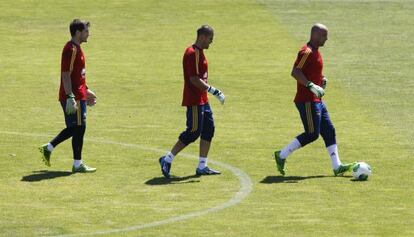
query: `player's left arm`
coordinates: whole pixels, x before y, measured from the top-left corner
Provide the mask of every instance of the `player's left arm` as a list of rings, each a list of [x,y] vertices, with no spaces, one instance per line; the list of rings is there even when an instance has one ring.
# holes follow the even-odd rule
[[[325,90],[327,86],[328,80],[323,74],[322,78],[323,76],[321,87]]]
[[[94,106],[96,103],[97,97],[95,93],[87,87],[86,95],[87,99],[87,105],[90,106]]]

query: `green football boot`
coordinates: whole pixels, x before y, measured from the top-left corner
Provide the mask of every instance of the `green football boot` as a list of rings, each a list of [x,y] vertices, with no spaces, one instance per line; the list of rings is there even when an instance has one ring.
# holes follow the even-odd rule
[[[281,159],[280,156],[281,151],[275,151],[274,153],[274,157],[278,171],[284,176],[285,174],[284,166],[285,164],[286,159],[285,161],[285,159]]]
[[[333,170],[335,176],[342,175],[346,172],[349,171],[351,171],[353,167],[356,163],[355,162],[353,163],[346,164],[341,164],[338,168]]]
[[[82,173],[92,173],[96,171],[98,169],[90,167],[82,163],[82,164],[77,167],[73,166],[72,167],[72,172],[75,173],[77,172]]]
[[[39,150],[41,154],[41,158],[45,164],[46,165],[49,167],[51,166],[50,161],[51,153],[47,148],[47,144],[45,144],[41,146],[40,145]]]

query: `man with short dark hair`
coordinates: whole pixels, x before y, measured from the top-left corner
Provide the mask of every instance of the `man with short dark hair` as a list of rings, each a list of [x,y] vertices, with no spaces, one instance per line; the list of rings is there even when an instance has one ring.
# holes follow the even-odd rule
[[[74,19],[69,26],[71,36],[71,40],[66,43],[62,51],[61,66],[61,81],[59,95],[59,100],[61,104],[65,118],[66,128],[61,131],[53,140],[39,148],[42,155],[41,158],[47,166],[50,166],[50,161],[51,153],[57,145],[71,137],[72,137],[72,145],[74,162],[72,168],[72,172],[80,172],[84,173],[91,172],[95,172],[96,168],[89,167],[82,162],[82,151],[85,129],[86,131],[86,105],[92,106],[96,104],[96,94],[87,88],[86,81],[85,58],[82,50],[80,44],[87,41],[89,34],[89,29],[90,23],[78,19]]]
[[[188,145],[196,140],[201,136],[200,142],[199,163],[196,169],[196,175],[209,175],[220,174],[220,172],[209,168],[207,165],[207,157],[215,130],[212,110],[208,102],[207,91],[214,96],[224,105],[225,95],[220,91],[207,83],[208,73],[208,63],[203,50],[208,49],[213,40],[214,32],[213,28],[207,25],[203,25],[197,31],[197,37],[196,42],[185,50],[183,61],[184,87],[183,94],[182,106],[186,106],[187,110],[186,115],[187,121],[186,123],[187,127],[185,131],[181,133],[178,140],[172,149],[166,155],[159,158],[162,173],[166,178],[170,178],[170,172],[171,164],[175,156]]]
[[[339,158],[338,150],[337,146],[335,129],[331,121],[325,104],[321,98],[325,93],[324,89],[326,88],[327,80],[323,74],[323,64],[322,57],[318,48],[323,46],[328,38],[328,30],[325,25],[318,23],[311,27],[310,41],[300,49],[296,60],[293,67],[291,75],[297,82],[297,91],[294,101],[300,115],[305,131],[292,140],[289,144],[279,151],[275,151],[274,154],[277,169],[283,175],[285,175],[285,162],[287,157],[296,150],[316,140],[321,135],[325,143],[326,148],[331,159],[334,176],[341,175],[351,169],[354,164],[342,164]]]

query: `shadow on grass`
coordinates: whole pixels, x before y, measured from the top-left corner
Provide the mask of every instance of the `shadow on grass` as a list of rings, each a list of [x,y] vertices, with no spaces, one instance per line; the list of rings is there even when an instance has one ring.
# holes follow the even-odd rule
[[[150,185],[161,185],[174,184],[178,184],[191,183],[200,182],[199,180],[195,180],[195,179],[201,177],[198,175],[189,175],[191,176],[177,177],[173,176],[169,179],[167,179],[164,177],[156,177],[149,180],[145,182],[145,184]]]
[[[332,176],[321,175],[317,175],[315,176],[268,176],[263,179],[260,183],[264,183],[268,184],[275,183],[297,183],[302,180],[311,179],[323,178],[330,177],[334,177]]]
[[[55,171],[42,170],[38,171],[33,171],[33,174],[25,176],[22,177],[21,181],[28,182],[36,182],[48,179],[53,179],[55,178],[69,176],[73,174],[72,172],[66,171]]]

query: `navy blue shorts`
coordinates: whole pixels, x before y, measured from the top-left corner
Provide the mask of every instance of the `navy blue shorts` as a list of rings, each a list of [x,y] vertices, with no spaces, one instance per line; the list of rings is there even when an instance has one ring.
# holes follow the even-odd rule
[[[179,135],[179,140],[186,145],[187,145],[193,142],[201,135],[201,139],[208,141],[211,141],[214,135],[215,126],[214,123],[213,114],[209,104],[194,106],[187,106],[186,119],[186,130]]]
[[[82,125],[85,126],[86,124],[86,101],[84,100],[79,100],[81,101],[77,101],[78,108],[76,112],[76,113],[68,115],[65,111],[66,106],[66,102],[61,102],[61,105],[63,110],[65,121],[67,127],[82,126]]]
[[[304,146],[311,142],[315,141],[319,135],[321,135],[327,147],[333,144],[336,144],[336,138],[335,129],[331,121],[329,114],[325,105],[323,102],[309,102],[305,103],[296,103],[296,106],[300,114],[301,119],[305,132],[296,137],[303,147]]]

